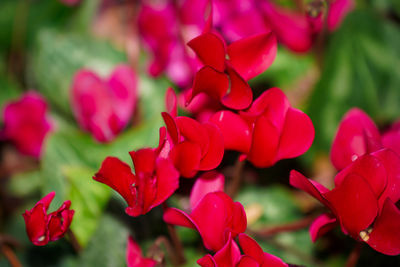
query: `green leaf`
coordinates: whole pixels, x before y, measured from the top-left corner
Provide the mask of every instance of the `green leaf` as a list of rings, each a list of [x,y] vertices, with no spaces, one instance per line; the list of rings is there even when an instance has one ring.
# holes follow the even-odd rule
[[[384,19],[364,10],[359,10],[348,15],[342,26],[333,36],[326,54],[325,64],[320,82],[317,84],[307,111],[314,123],[316,135],[313,150],[328,151],[339,122],[343,115],[352,107],[359,107],[365,111],[379,124],[387,123],[399,117],[400,111],[400,68],[394,67],[400,65],[400,30]]]
[[[75,210],[75,213],[71,228],[81,246],[85,247],[97,228],[99,220],[111,195],[111,189],[104,185],[93,181],[92,177],[95,172],[93,169],[82,167],[71,166],[65,168],[65,174],[70,184],[70,188],[67,199],[71,200],[71,209]]]
[[[99,226],[86,248],[81,255],[79,260],[77,266],[91,266],[114,267],[121,267],[126,266],[125,254],[128,232],[126,228],[115,219],[105,214],[101,219],[99,223]]]

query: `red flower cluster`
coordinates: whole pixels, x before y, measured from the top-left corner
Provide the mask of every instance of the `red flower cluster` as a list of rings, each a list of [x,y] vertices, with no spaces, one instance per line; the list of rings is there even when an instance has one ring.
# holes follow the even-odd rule
[[[335,187],[332,191],[314,181],[308,179],[296,171],[292,171],[290,177],[290,183],[294,186],[305,191],[314,197],[327,207],[331,212],[320,216],[315,220],[310,229],[311,237],[313,241],[331,229],[339,222],[343,232],[360,241],[364,241],[377,251],[390,255],[400,255],[400,233],[398,229],[400,222],[400,211],[396,205],[400,198],[400,156],[388,148],[382,148],[378,130],[370,118],[364,113],[357,109],[352,109],[344,118],[340,126],[332,148],[332,162],[340,171],[335,178]]]
[[[69,200],[64,202],[58,210],[48,214],[47,213],[49,206],[55,195],[55,192],[51,192],[43,198],[30,210],[25,211],[23,215],[25,222],[26,226],[26,230],[29,238],[32,243],[38,246],[46,245],[50,241],[55,241],[63,237],[70,225],[74,214],[74,210],[69,210],[71,203]]]
[[[98,142],[107,142],[113,140],[123,129],[127,125],[133,114],[136,106],[137,98],[137,79],[135,74],[128,65],[119,65],[114,70],[108,79],[104,80],[95,73],[89,70],[82,69],[76,73],[73,81],[71,97],[71,104],[76,118],[81,128],[91,133]]]
[[[19,100],[9,103],[5,106],[3,114],[4,128],[0,133],[0,138],[12,141],[21,153],[38,158],[40,157],[44,140],[51,128],[50,122],[47,116],[47,104],[43,98],[38,94],[34,92],[28,92],[22,96]]]

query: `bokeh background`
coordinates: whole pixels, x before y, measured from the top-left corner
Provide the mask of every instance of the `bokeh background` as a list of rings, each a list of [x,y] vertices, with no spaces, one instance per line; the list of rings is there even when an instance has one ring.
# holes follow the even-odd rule
[[[23,266],[125,266],[125,252],[128,233],[132,235],[146,251],[159,236],[167,234],[160,207],[139,218],[128,217],[124,212],[125,204],[122,198],[106,186],[91,180],[103,159],[111,154],[129,163],[128,151],[157,144],[158,128],[163,125],[160,112],[164,111],[164,93],[171,85],[177,92],[183,88],[164,75],[153,77],[148,73],[147,63],[151,55],[141,40],[137,17],[144,3],[137,0],[85,0],[73,5],[57,0],[0,0],[0,111],[8,103],[17,99],[28,90],[38,91],[47,101],[53,129],[46,138],[40,160],[19,153],[11,141],[2,138],[0,145],[0,241],[10,238],[12,249]],[[289,170],[296,169],[330,186],[335,172],[329,160],[330,146],[339,122],[346,111],[353,107],[362,108],[383,131],[400,117],[400,0],[356,0],[354,9],[344,19],[341,25],[333,32],[325,32],[309,51],[296,54],[281,44],[275,61],[269,69],[250,83],[256,96],[270,87],[280,87],[288,96],[292,105],[305,111],[312,119],[316,132],[315,140],[310,150],[304,155],[296,159],[282,161],[269,169],[258,169],[247,163],[244,170],[244,182],[235,200],[242,202],[247,211],[250,229],[254,230],[291,223],[317,213],[322,208],[308,196],[288,186]],[[117,138],[108,143],[98,143],[90,134],[80,129],[73,114],[70,102],[71,85],[74,74],[81,68],[89,68],[105,78],[120,63],[129,64],[135,71],[138,78],[138,104],[129,124]],[[306,229],[281,233],[257,239],[266,251],[282,258],[286,262],[307,266],[343,266],[355,243],[352,239],[343,235],[338,229],[313,244]],[[82,247],[77,251],[67,237],[42,247],[34,247],[27,238],[22,213],[50,191],[56,191],[56,198],[52,205],[53,209],[67,199],[72,201],[72,207],[76,212],[71,228]],[[195,231],[177,228],[184,243],[188,266],[197,266],[194,262],[205,254],[199,235]],[[400,258],[384,256],[365,246],[357,266],[400,266]],[[170,200],[171,205],[185,207],[193,180],[182,180],[180,189]],[[236,153],[228,152],[220,168],[227,177],[232,176]],[[296,1],[284,0],[275,3],[288,8],[296,9]],[[10,266],[5,256],[0,253],[0,266]],[[165,249],[161,248],[157,253],[166,254]],[[0,126],[4,118],[0,115]]]

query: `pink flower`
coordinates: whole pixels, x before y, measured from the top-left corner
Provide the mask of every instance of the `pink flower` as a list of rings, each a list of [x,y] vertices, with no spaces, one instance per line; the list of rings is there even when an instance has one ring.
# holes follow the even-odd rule
[[[227,236],[230,235],[234,238],[240,233],[244,232],[247,226],[246,215],[242,205],[238,202],[233,202],[231,198],[223,192],[224,177],[216,172],[211,172],[205,174],[197,180],[195,185],[192,190],[190,202],[192,210],[190,214],[174,208],[167,209],[164,214],[164,221],[168,223],[196,229],[200,234],[206,248],[214,251],[218,251],[225,245]]]
[[[217,34],[210,32],[206,32],[191,40],[188,44],[193,50],[204,65],[195,75],[192,91],[192,93],[188,98],[188,103],[194,97],[200,93],[205,93],[214,98],[221,101],[222,104],[233,109],[243,109],[248,107],[251,103],[253,98],[251,89],[246,81],[253,78],[266,70],[272,63],[276,56],[277,46],[275,36],[270,32],[252,36],[234,42],[227,46],[224,40]]]
[[[398,228],[400,224],[400,210],[395,206],[400,198],[400,157],[392,151],[387,149],[382,149],[375,152],[361,156],[336,175],[335,180],[335,188],[331,191],[314,181],[308,179],[296,171],[292,171],[290,177],[290,184],[307,192],[328,208],[331,212],[319,216],[312,224],[310,230],[311,237],[313,241],[333,228],[339,222],[343,232],[350,235],[356,240],[365,242],[379,252],[389,255],[400,255],[400,232]]]
[[[199,170],[211,170],[217,167],[220,163],[223,157],[224,153],[223,139],[220,130],[214,124],[208,123],[200,123],[191,118],[182,116],[174,117],[177,113],[176,108],[177,99],[175,94],[170,88],[167,92],[167,112],[163,112],[162,115],[168,131],[168,148],[169,146],[168,156],[173,161],[174,165],[181,175],[187,178],[193,177]]]
[[[198,260],[197,262],[200,266],[205,267],[220,267],[222,266],[239,267],[285,267],[289,266],[279,258],[273,255],[264,252],[257,242],[245,234],[239,234],[238,238],[240,246],[243,252],[242,255],[238,246],[231,236],[229,236],[228,240],[224,246],[213,256],[209,254]]]
[[[41,246],[46,245],[50,241],[55,241],[63,237],[70,225],[74,214],[74,210],[69,210],[71,203],[69,200],[64,202],[58,210],[51,213],[47,215],[47,211],[51,202],[55,195],[55,192],[51,192],[43,198],[30,210],[25,211],[23,215],[25,221],[27,234],[30,240],[34,245]]]
[[[331,5],[330,3],[329,11],[327,19],[328,28],[331,32],[332,31],[336,30],[340,25],[343,20],[348,13],[354,9],[355,5],[354,0],[335,0],[337,1],[332,1]]]
[[[218,112],[211,117],[210,121],[220,128],[224,138],[224,145],[225,149],[235,150],[244,153],[248,160],[258,167],[267,167],[271,166],[281,159],[292,158],[296,157],[306,152],[311,145],[314,137],[314,128],[309,117],[301,111],[291,107],[284,93],[279,88],[272,88],[263,93],[259,98],[254,101],[250,108],[237,114],[227,110]]]
[[[168,158],[164,158],[160,156],[161,149],[164,143],[165,131],[163,127],[160,131],[161,134],[159,147],[155,149],[146,148],[130,152],[135,170],[135,174],[133,174],[129,165],[114,157],[108,157],[104,160],[100,169],[93,178],[97,181],[106,184],[115,190],[124,198],[128,205],[124,212],[131,216],[137,216],[145,214],[155,207],[159,205],[169,198],[178,187],[179,179],[179,174],[174,167],[172,163]]]
[[[89,70],[83,69],[77,72],[75,75],[72,87],[71,102],[75,116],[81,128],[91,133],[98,142],[107,142],[113,140],[123,129],[127,125],[135,110],[137,101],[137,79],[135,74],[128,65],[118,65],[108,79],[104,80],[95,73]]]
[[[134,241],[132,237],[129,236],[128,241],[126,252],[126,257],[127,267],[152,267],[156,265],[157,263],[156,261],[150,258],[147,258],[143,257],[141,249],[138,244]]]
[[[341,170],[350,164],[359,157],[365,154],[373,152],[382,148],[383,147],[379,131],[371,118],[361,110],[357,108],[353,108],[347,112],[341,121],[332,145],[331,154],[331,160],[336,169]]]
[[[3,138],[9,140],[14,143],[17,148],[21,153],[38,158],[40,157],[44,140],[51,128],[50,122],[47,116],[47,105],[44,99],[38,94],[34,92],[28,92],[22,96],[19,100],[8,103],[5,107],[3,112],[4,128],[0,133],[2,139]]]

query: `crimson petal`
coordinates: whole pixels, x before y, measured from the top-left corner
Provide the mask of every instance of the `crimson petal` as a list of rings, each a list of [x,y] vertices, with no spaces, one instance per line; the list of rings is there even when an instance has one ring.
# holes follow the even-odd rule
[[[221,99],[221,103],[227,107],[238,110],[247,108],[251,103],[253,98],[253,94],[251,89],[247,82],[231,67],[227,67],[227,73],[229,77],[230,83],[230,88],[225,96]]]
[[[220,191],[224,191],[224,185],[225,179],[223,175],[215,171],[211,171],[203,174],[198,178],[197,179],[192,189],[190,196],[190,205],[193,210],[195,207],[203,197],[207,194],[211,192]]]
[[[324,213],[316,218],[313,222],[310,227],[310,232],[311,240],[314,242],[320,237],[331,230],[331,229],[337,225],[337,219],[331,214]]]
[[[316,182],[309,179],[308,179],[300,173],[294,170],[293,169],[290,173],[290,184],[293,186],[306,192],[315,198],[323,204],[329,207],[329,205],[323,195],[324,194],[330,191],[322,185]]]
[[[181,175],[187,178],[193,177],[197,172],[200,164],[201,158],[201,149],[199,145],[192,143],[188,141],[184,141],[174,146],[170,153],[171,158],[174,163],[175,168],[178,170]]]
[[[222,134],[218,128],[218,127],[210,123],[203,124],[204,129],[208,132],[209,145],[206,153],[201,160],[199,168],[201,170],[208,170],[215,169],[221,163],[224,153],[224,145],[223,138]]]
[[[253,78],[265,71],[273,62],[277,53],[277,42],[275,36],[271,31],[267,33],[259,34],[236,41],[228,46],[228,53],[230,61],[233,67],[240,75],[243,79],[248,80]]]

